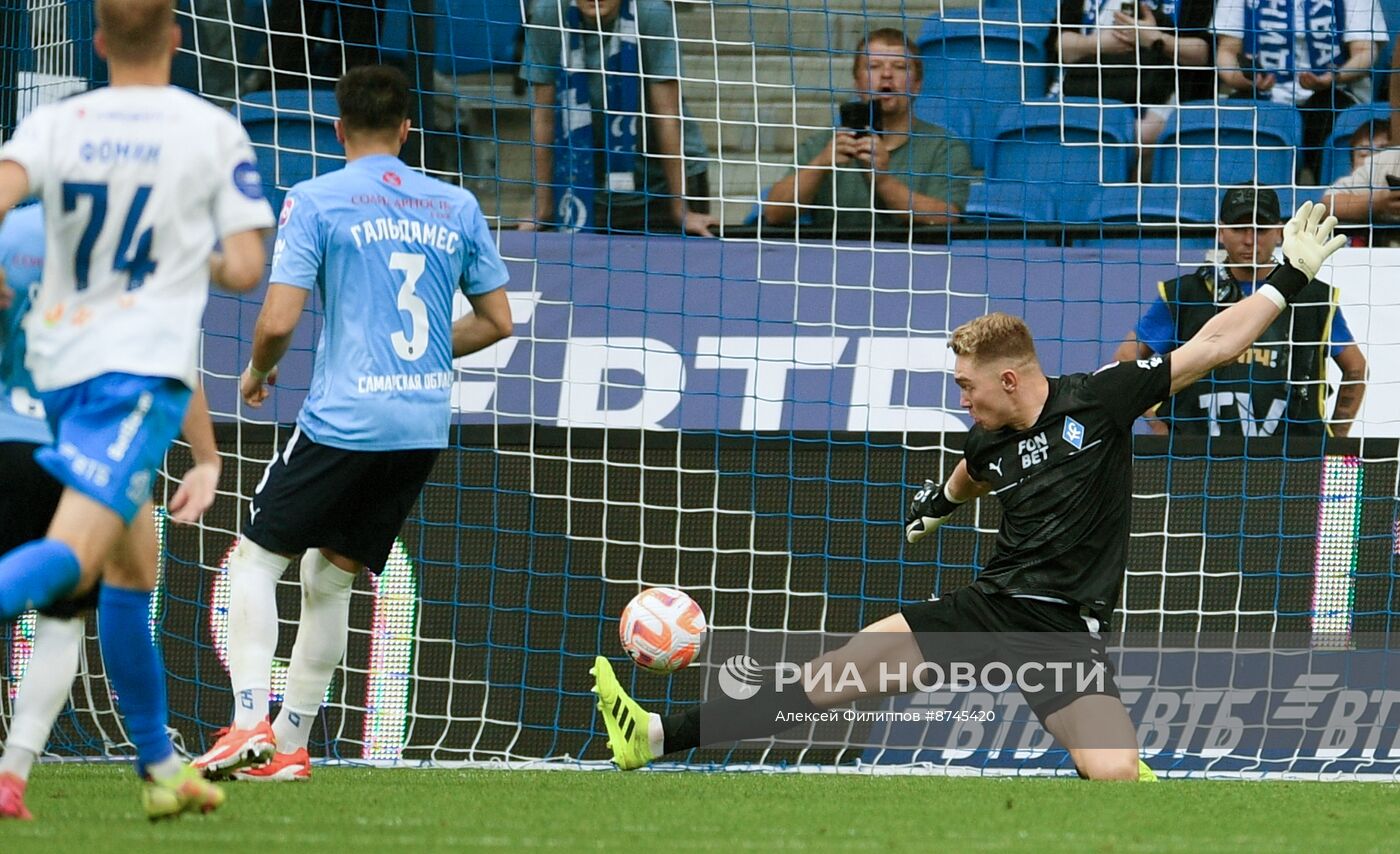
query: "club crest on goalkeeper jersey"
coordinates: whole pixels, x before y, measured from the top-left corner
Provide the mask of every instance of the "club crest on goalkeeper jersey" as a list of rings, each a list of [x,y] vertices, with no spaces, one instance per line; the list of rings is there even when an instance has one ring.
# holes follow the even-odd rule
[[[296,185],[287,196],[280,217],[270,282],[315,290],[321,298],[324,320],[316,346],[310,390],[297,421],[303,432],[316,443],[352,450],[396,450],[446,447],[452,382],[451,327],[455,291],[474,297],[506,285],[508,274],[476,200],[468,191],[422,175],[390,155],[357,158],[342,169]]]
[[[40,108],[26,117],[0,155],[25,167],[31,190],[42,200],[47,232],[43,281],[26,321],[29,369],[40,392],[67,387],[110,372],[173,378],[195,386],[201,322],[209,288],[208,257],[219,237],[273,225],[246,131],[231,115],[175,87],[105,87]]]

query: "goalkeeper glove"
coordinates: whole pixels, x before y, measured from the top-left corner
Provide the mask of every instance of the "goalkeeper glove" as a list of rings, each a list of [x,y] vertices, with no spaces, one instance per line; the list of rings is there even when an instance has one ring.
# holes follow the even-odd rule
[[[954,500],[948,496],[946,485],[926,480],[922,488],[915,494],[905,521],[907,541],[911,544],[915,543],[938,528],[963,502]]]
[[[1331,234],[1337,223],[1336,217],[1326,215],[1326,210],[1322,205],[1309,201],[1303,203],[1285,226],[1282,246],[1285,263],[1274,270],[1267,279],[1267,284],[1272,285],[1287,302],[1292,302],[1315,277],[1328,257],[1348,242],[1345,236]]]

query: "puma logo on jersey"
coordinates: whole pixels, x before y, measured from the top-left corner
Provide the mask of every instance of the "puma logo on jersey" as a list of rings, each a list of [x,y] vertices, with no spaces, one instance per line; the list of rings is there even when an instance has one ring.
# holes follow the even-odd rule
[[[989,463],[987,467],[992,470],[995,471],[998,476],[1004,476],[1002,469],[1002,458],[998,458],[996,462]]]

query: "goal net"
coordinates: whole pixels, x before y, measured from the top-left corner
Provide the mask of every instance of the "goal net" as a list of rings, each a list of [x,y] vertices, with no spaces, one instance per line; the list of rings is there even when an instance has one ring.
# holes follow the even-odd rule
[[[314,4],[181,0],[176,82],[230,108],[248,128],[274,206],[294,183],[342,166],[332,86],[341,64],[367,57],[404,66],[417,97],[406,161],[477,193],[509,264],[515,336],[457,363],[452,436],[382,575],[357,579],[349,647],[313,736],[312,755],[352,762],[603,764],[609,753],[587,674],[595,655],[609,656],[640,703],[665,714],[712,694],[724,660],[709,658],[669,678],[634,669],[617,643],[618,615],[643,587],[678,586],[700,602],[716,635],[747,649],[815,633],[841,634],[968,583],[993,552],[1000,512],[992,498],[962,510],[932,541],[904,546],[902,515],[917,484],[949,475],[967,435],[946,341],[959,323],[993,310],[1026,317],[1049,375],[1093,370],[1110,361],[1172,279],[1196,274],[1217,285],[1234,275],[1219,220],[1226,191],[1242,183],[1276,192],[1283,219],[1303,200],[1352,205],[1354,243],[1326,268],[1350,338],[1326,305],[1241,357],[1272,368],[1280,357],[1322,366],[1279,381],[1347,436],[1284,434],[1296,413],[1261,410],[1226,384],[1201,399],[1202,423],[1160,435],[1138,422],[1129,565],[1112,627],[1142,648],[1119,659],[1119,683],[1153,767],[1187,773],[1389,776],[1400,771],[1390,648],[1400,600],[1397,443],[1400,432],[1400,302],[1388,286],[1400,259],[1390,244],[1384,174],[1344,185],[1366,201],[1338,202],[1327,189],[1383,155],[1385,77],[1350,79],[1324,136],[1304,138],[1307,111],[1260,90],[1236,99],[1210,65],[1224,53],[1209,24],[1174,19],[1188,4],[1153,4],[1153,21],[1119,22],[1115,2],[1057,30],[1062,4],[1035,1],[929,6],[897,0],[798,0],[789,4],[623,0],[621,15],[637,25],[639,69],[610,64],[604,78],[635,77],[642,92],[632,130],[648,155],[666,144],[681,168],[640,173],[626,227],[569,229],[552,205],[566,189],[548,168],[578,144],[532,130],[532,101],[595,30],[555,2],[508,0],[361,0]],[[229,720],[226,565],[263,469],[289,435],[310,380],[311,350],[324,317],[314,298],[267,407],[249,411],[236,397],[260,301],[213,294],[206,317],[203,371],[225,463],[218,501],[198,526],[173,526],[158,509],[162,585],[152,599],[152,627],[167,664],[173,726],[186,750],[200,752]],[[1072,767],[1016,699],[978,689],[869,706],[888,711],[950,709],[919,724],[867,723],[676,758],[687,767],[864,767],[980,773],[1063,772]],[[6,130],[35,107],[101,82],[90,3],[29,0],[5,11]],[[919,69],[880,39],[880,79],[859,42],[885,27],[906,33],[921,60],[906,150],[879,167],[904,180],[891,193],[859,159],[824,167],[837,190],[804,194],[798,186],[833,138],[870,139],[841,108],[872,87],[883,102]],[[124,755],[128,749],[92,633],[75,690],[48,749],[65,758]],[[32,616],[10,628],[0,670],[0,735],[29,658]],[[271,693],[279,701],[299,609],[295,563],[278,588],[281,630]],[[1155,63],[1071,62],[1083,43],[1135,38]],[[1237,53],[1243,72],[1269,75],[1269,3]],[[674,173],[721,238],[676,234]],[[1342,374],[1352,342],[1367,364],[1364,400],[1345,404],[1359,380]],[[1384,69],[1396,16],[1373,31]],[[189,454],[177,444],[163,471],[178,478]],[[626,84],[603,83],[603,100],[625,97]],[[684,120],[666,124],[668,92]]]

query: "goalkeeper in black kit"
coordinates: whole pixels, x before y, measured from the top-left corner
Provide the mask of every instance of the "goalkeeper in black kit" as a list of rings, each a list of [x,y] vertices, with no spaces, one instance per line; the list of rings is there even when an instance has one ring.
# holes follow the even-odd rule
[[[1132,424],[1140,413],[1234,359],[1260,335],[1317,274],[1326,259],[1346,242],[1322,206],[1307,202],[1284,227],[1284,261],[1253,294],[1219,313],[1183,346],[1158,358],[1109,364],[1093,373],[1048,377],[1042,371],[1026,323],[1007,314],[988,314],[962,325],[951,335],[962,405],[974,422],[961,459],[944,485],[928,483],[916,494],[906,521],[906,539],[914,544],[934,531],[965,502],[994,492],[1004,511],[993,556],[971,584],[932,601],[913,604],[864,628],[843,646],[806,665],[809,671],[859,672],[861,680],[841,679],[834,689],[815,680],[786,685],[765,683],[741,701],[722,695],[667,717],[648,713],[624,692],[605,657],[597,657],[592,673],[615,764],[625,770],[640,768],[660,756],[706,745],[774,735],[831,708],[898,691],[881,682],[890,673],[908,673],[931,662],[1006,660],[1028,663],[1108,664],[1102,637],[1115,608],[1125,570],[1130,521]],[[1017,684],[1046,729],[1068,750],[1081,778],[1113,780],[1155,780],[1140,758],[1134,729],[1110,676],[1096,684],[1040,684],[1032,692]]]

